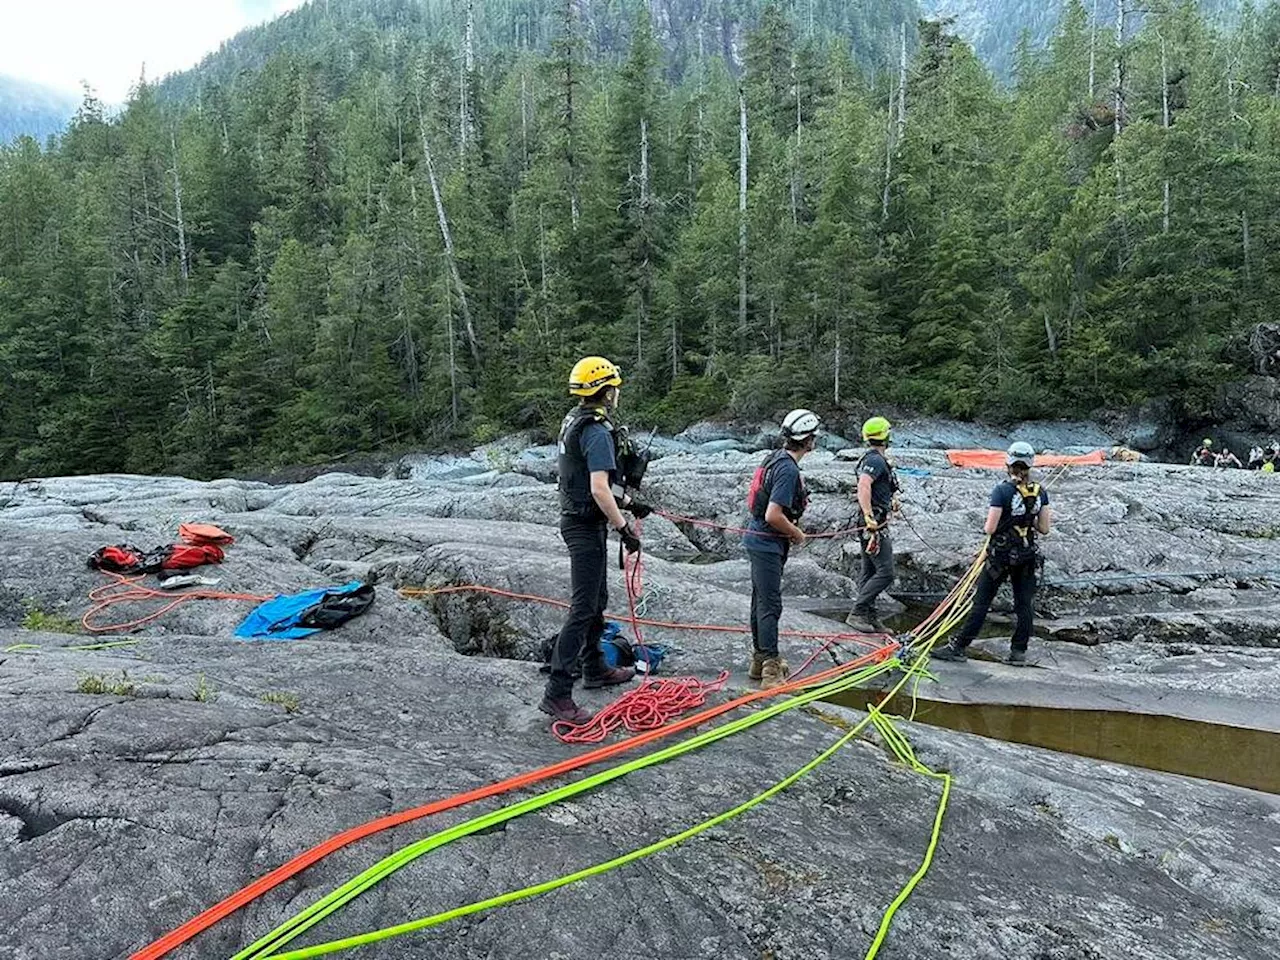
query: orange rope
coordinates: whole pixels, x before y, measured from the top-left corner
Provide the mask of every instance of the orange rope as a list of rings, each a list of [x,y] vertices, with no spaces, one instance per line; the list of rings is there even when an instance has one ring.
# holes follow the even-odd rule
[[[273,597],[206,590],[197,590],[176,594],[142,585],[143,576],[131,577],[104,571],[115,580],[91,591],[88,598],[93,605],[82,617],[81,624],[87,632],[95,634],[130,630],[159,619],[183,604],[193,600],[225,600],[261,603]],[[147,602],[156,600],[165,601],[159,608],[144,616],[121,623],[98,624],[93,621],[101,614],[118,604]]]
[[[400,588],[398,592],[406,598],[418,598],[461,593],[478,593],[538,603],[565,609],[571,606],[568,602],[551,598],[505,590],[484,585],[469,584],[432,588]],[[803,639],[842,641],[857,644],[873,650],[881,649],[887,635],[849,632],[818,632],[791,629],[778,631],[781,636]],[[639,625],[662,629],[744,634],[750,634],[749,626],[722,624],[696,624],[637,617],[634,622]],[[631,621],[630,616],[611,613],[605,613],[606,618],[621,621]]]

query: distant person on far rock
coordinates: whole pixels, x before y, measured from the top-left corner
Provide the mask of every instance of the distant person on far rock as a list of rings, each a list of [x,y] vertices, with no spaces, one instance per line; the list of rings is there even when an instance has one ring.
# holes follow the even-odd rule
[[[984,570],[978,582],[972,609],[958,636],[946,644],[931,651],[933,658],[949,661],[967,660],[967,649],[982,628],[992,602],[1005,578],[1011,581],[1014,598],[1016,622],[1008,658],[1010,664],[1024,664],[1033,624],[1038,560],[1037,536],[1047,535],[1050,530],[1049,494],[1029,476],[1035,457],[1033,446],[1025,442],[1015,442],[1008,450],[1006,459],[1009,476],[992,490],[984,531],[990,538]]]
[[[603,357],[588,357],[575,364],[569,378],[569,394],[579,398],[579,405],[564,418],[558,444],[560,533],[569,551],[572,592],[570,609],[552,652],[550,676],[539,709],[558,720],[582,724],[592,716],[572,699],[575,665],[580,666],[584,688],[591,689],[626,683],[634,677],[634,669],[607,667],[600,645],[607,599],[608,530],[613,527],[629,555],[641,550],[640,538],[620,512],[625,509],[638,519],[648,515],[652,509],[614,490],[619,478],[616,414],[622,379],[619,368]]]
[[[799,465],[804,456],[814,449],[820,424],[819,416],[807,409],[796,409],[787,414],[781,425],[783,448],[768,455],[753,477],[748,495],[749,529],[743,540],[750,561],[752,589],[750,620],[752,643],[749,678],[760,682],[762,690],[778,686],[789,676],[789,667],[780,655],[778,635],[779,621],[783,610],[782,597],[783,571],[792,545],[799,546],[805,542],[805,534],[797,525],[807,506],[808,497]]]
[[[1216,466],[1216,457],[1212,448],[1214,443],[1207,437],[1192,455],[1190,465],[1197,466]]]
[[[1248,469],[1253,470],[1260,470],[1265,460],[1265,453],[1262,447],[1256,445],[1250,449],[1248,464]]]
[[[1229,448],[1225,448],[1216,458],[1216,466],[1220,468],[1235,469],[1242,469],[1243,465],[1239,459]]]
[[[875,604],[879,595],[892,584],[895,573],[893,547],[888,527],[891,516],[899,510],[897,476],[887,452],[891,441],[891,425],[885,417],[877,416],[869,419],[863,424],[862,437],[869,448],[857,464],[858,485],[857,489],[858,523],[862,553],[857,601],[845,622],[857,630],[868,633],[884,633],[885,628],[876,615]]]
[[[1263,472],[1274,473],[1280,468],[1280,443],[1273,440],[1265,456],[1261,469]]]

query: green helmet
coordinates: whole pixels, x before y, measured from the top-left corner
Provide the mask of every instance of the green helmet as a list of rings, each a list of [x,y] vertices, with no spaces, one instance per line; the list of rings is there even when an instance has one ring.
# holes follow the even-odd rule
[[[1213,443],[1210,438],[1205,438],[1203,441],[1203,446],[1208,447],[1212,447]]]
[[[891,424],[887,419],[881,416],[876,416],[867,420],[862,427],[862,436],[864,441],[869,442],[886,443],[890,440],[891,432]]]

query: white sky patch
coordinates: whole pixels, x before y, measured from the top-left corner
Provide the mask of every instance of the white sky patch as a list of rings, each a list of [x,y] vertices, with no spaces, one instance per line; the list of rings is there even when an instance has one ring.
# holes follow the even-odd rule
[[[190,67],[241,30],[303,5],[304,0],[0,0],[0,73],[79,95],[82,82],[87,82],[106,103],[122,103],[144,70],[151,81]]]

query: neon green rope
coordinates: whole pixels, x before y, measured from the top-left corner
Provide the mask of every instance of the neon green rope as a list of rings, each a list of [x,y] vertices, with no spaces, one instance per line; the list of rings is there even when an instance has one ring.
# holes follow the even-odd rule
[[[139,643],[140,639],[123,640],[109,641],[98,643],[65,647],[63,649],[75,651],[92,651],[103,650],[135,645]]]
[[[2,652],[5,653],[26,652],[40,649],[39,645],[28,643],[19,643],[4,648]]]
[[[410,844],[356,876],[234,956],[233,960],[260,960],[282,947],[351,900],[412,861],[437,848],[461,838],[577,795],[636,771],[682,755],[740,732],[788,711],[860,684],[873,677],[892,670],[899,664],[895,658],[869,666],[751,714],[651,754],[610,768],[571,784],[538,794]]]
[[[968,613],[973,587],[985,557],[981,554],[948,599],[951,609],[923,638],[914,661],[905,663],[896,658],[867,668],[645,757],[623,764],[564,787],[551,790],[441,832],[403,848],[330,893],[235,956],[232,960],[301,960],[391,938],[538,895],[590,877],[597,876],[667,848],[737,816],[777,794],[821,764],[873,722],[883,731],[894,752],[918,772],[943,781],[943,791],[924,861],[887,910],[866,958],[872,960],[887,935],[894,914],[927,872],[938,842],[951,784],[950,775],[934,773],[917,760],[907,741],[873,705],[865,718],[820,755],[783,780],[735,808],[656,843],[570,875],[403,924],[283,954],[270,953],[282,947],[369,888],[418,857],[462,837],[567,798],[642,768],[670,759],[739,732],[786,711],[852,687],[888,670],[901,669],[904,675],[885,696],[886,701],[897,695],[908,682],[913,682],[913,701],[920,681],[930,676],[925,668],[930,649]]]
[[[537,896],[582,880],[601,875],[669,848],[738,816],[776,795],[822,764],[863,731],[874,719],[877,714],[870,714],[814,758],[782,780],[737,806],[676,834],[612,859],[555,879],[402,924],[281,954],[271,954],[263,960],[303,960],[378,942],[443,924],[449,921]],[[908,680],[910,673],[901,679],[891,692],[896,693]],[[889,665],[902,666],[898,660],[890,660]],[[905,900],[910,890],[899,897]]]

